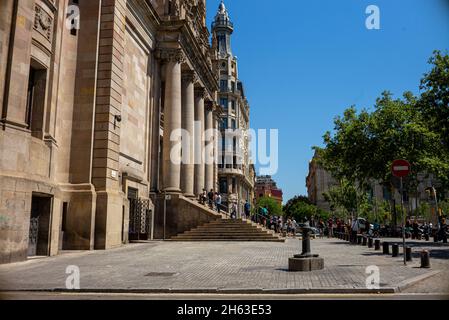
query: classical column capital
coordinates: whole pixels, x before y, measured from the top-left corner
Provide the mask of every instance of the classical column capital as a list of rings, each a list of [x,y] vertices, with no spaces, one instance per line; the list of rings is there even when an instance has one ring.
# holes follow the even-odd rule
[[[205,110],[207,111],[211,111],[212,113],[215,109],[215,103],[212,101],[208,100],[206,101],[205,102]]]
[[[158,48],[156,52],[156,56],[157,58],[166,62],[174,62],[181,63],[185,62],[186,58],[184,53],[183,53],[182,49],[176,48]]]
[[[195,96],[196,98],[200,98],[205,99],[207,95],[207,92],[205,88],[203,87],[196,87],[195,90]]]
[[[190,83],[196,83],[198,79],[198,77],[195,71],[189,70],[187,71],[183,71],[182,74],[182,81],[184,81]]]

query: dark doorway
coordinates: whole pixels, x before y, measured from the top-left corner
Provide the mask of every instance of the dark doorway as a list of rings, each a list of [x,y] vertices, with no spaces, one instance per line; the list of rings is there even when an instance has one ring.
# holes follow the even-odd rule
[[[50,240],[51,220],[52,200],[52,196],[45,195],[33,194],[32,199],[32,203],[30,219],[29,241],[28,256],[48,256],[50,252]]]

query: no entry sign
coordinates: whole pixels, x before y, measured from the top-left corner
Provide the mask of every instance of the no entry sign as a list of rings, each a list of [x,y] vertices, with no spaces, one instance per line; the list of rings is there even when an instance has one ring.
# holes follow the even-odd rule
[[[395,160],[392,165],[392,175],[398,178],[403,178],[409,175],[411,171],[411,166],[409,162],[405,160]]]

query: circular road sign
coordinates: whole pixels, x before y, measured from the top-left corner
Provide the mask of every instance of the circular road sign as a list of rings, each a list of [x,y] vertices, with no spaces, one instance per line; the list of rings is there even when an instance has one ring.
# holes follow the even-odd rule
[[[409,162],[405,160],[395,160],[392,165],[392,175],[398,178],[403,178],[409,175],[411,171],[411,166]]]

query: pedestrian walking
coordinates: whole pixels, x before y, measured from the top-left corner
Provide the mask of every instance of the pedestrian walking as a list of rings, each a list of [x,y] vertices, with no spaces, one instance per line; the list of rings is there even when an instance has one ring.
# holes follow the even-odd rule
[[[246,219],[250,216],[251,212],[251,206],[248,200],[247,200],[244,206],[244,218]]]
[[[231,206],[231,219],[237,219],[237,204],[235,203],[234,202]]]
[[[218,213],[221,214],[221,211],[222,199],[221,195],[217,192],[215,198],[215,202],[216,208]]]
[[[214,202],[214,198],[215,194],[213,189],[212,188],[208,194],[208,202],[210,209],[213,209]]]

